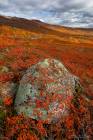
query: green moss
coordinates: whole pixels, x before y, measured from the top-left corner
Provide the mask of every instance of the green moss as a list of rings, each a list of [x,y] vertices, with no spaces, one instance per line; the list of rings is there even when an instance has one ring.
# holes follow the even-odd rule
[[[3,101],[0,97],[0,106],[4,105],[3,104]]]
[[[5,116],[6,113],[4,111],[0,110],[0,121],[4,120]]]

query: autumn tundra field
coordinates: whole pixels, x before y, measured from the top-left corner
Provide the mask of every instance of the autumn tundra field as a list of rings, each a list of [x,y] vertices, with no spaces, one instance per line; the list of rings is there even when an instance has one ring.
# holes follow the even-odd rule
[[[92,135],[93,129],[93,29],[70,28],[61,26],[47,24],[37,20],[28,20],[21,18],[13,18],[0,16],[0,140],[55,140],[53,139],[60,140],[93,140],[93,133]],[[31,66],[47,58],[51,58],[56,59],[63,63],[70,72],[78,77],[83,88],[83,92],[81,98],[77,99],[80,106],[76,105],[70,105],[72,111],[70,115],[64,120],[60,119],[60,121],[56,124],[47,124],[47,122],[38,121],[30,118],[26,118],[22,115],[17,115],[13,108],[14,102],[14,98],[16,98],[11,96],[13,95],[8,95],[4,88],[6,85],[6,83],[15,83],[18,85],[25,71]],[[49,136],[51,132],[53,136]],[[81,114],[77,113],[81,112]],[[84,133],[82,132],[84,129]]]

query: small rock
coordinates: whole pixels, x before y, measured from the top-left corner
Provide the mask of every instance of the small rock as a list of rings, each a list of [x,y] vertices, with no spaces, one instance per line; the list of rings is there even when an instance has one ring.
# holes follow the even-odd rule
[[[9,97],[14,98],[15,94],[17,90],[17,84],[12,82],[8,82],[4,83],[0,83],[0,96],[2,99],[3,100],[5,98]]]
[[[7,72],[5,73],[9,72],[9,70],[6,66],[2,66],[2,67],[0,71],[3,72]]]

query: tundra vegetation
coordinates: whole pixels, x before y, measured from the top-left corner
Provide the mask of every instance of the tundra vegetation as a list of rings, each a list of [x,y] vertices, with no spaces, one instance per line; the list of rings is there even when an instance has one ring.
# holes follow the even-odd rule
[[[43,24],[45,25],[41,25],[38,32],[33,30],[34,31],[14,27],[6,25],[0,25],[0,140],[41,140],[54,138],[56,140],[70,140],[74,139],[77,140],[81,139],[86,140],[92,140],[93,138],[93,108],[93,33],[92,31],[77,29],[73,29],[56,26],[49,25]],[[77,86],[76,89],[79,93],[79,99],[77,96],[73,99],[70,105],[69,102],[70,98],[67,99],[68,104],[69,104],[70,112],[69,116],[61,118],[57,123],[53,123],[51,124],[46,121],[42,120],[35,120],[30,118],[26,118],[23,114],[17,114],[13,107],[14,103],[15,94],[21,79],[28,68],[46,58],[52,58],[57,59],[64,63],[64,64],[70,72],[79,77],[81,84],[83,88],[83,92]],[[5,89],[12,83],[12,88],[14,88],[14,93],[11,93],[10,88],[7,93]],[[49,98],[47,98],[47,102],[43,105],[47,108]],[[40,102],[38,100],[37,107],[40,106]],[[41,29],[45,27],[44,31]],[[56,96],[52,99],[55,100]]]

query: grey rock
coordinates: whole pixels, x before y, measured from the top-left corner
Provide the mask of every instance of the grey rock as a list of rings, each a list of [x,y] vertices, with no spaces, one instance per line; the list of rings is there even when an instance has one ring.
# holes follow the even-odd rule
[[[71,103],[72,99],[77,94],[80,92],[81,92],[81,87],[79,82],[79,78],[70,73],[65,67],[59,60],[51,59],[46,59],[34,65],[29,68],[28,69],[22,78],[20,82],[20,83],[17,94],[16,93],[15,104],[15,109],[19,115],[20,114],[22,113],[27,117],[29,117],[38,120],[47,120],[49,123],[58,121],[61,118],[59,117],[64,117],[69,114],[69,107],[67,102],[69,97],[69,103]],[[48,104],[48,108],[46,109],[44,105],[44,103],[47,103],[48,99],[47,101],[48,96],[50,101]],[[38,108],[37,104],[37,101],[40,106]]]

